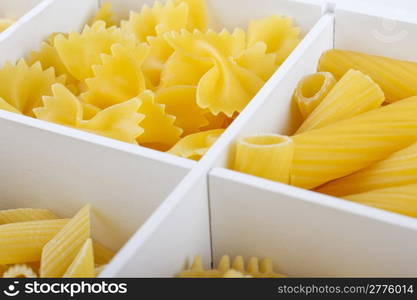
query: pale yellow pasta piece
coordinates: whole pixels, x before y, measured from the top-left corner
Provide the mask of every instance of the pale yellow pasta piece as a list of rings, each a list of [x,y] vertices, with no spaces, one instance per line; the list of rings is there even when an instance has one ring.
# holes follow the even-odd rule
[[[84,243],[86,239],[90,238],[90,206],[86,205],[49,241],[43,248],[42,252],[40,272],[41,277],[53,278],[62,277],[74,259]]]
[[[417,182],[417,143],[416,143],[395,153],[385,159],[357,172],[342,178],[332,181],[317,189],[318,192],[324,193],[336,196],[345,196],[345,195],[362,193],[373,190],[388,188],[412,184]]]
[[[240,114],[236,113],[231,117],[226,116],[224,113],[220,113],[216,115],[213,115],[213,114],[209,112],[205,114],[205,116],[209,123],[208,125],[201,128],[201,131],[204,131],[216,129],[226,129],[236,118],[236,117]]]
[[[7,102],[2,98],[0,98],[0,109],[3,110],[19,114],[21,114],[22,113],[13,106]]]
[[[81,81],[94,76],[93,70],[93,66],[101,64],[101,54],[111,54],[111,46],[116,43],[119,43],[130,49],[134,53],[137,51],[136,46],[142,48],[141,44],[137,44],[136,40],[133,35],[125,32],[118,28],[114,27],[106,29],[104,21],[97,21],[91,26],[85,26],[81,33],[74,32],[66,36],[62,34],[58,34],[54,40],[54,44],[60,58],[68,71],[72,76]]]
[[[7,18],[0,18],[0,33],[4,31],[12,25],[15,21],[11,19]]]
[[[81,248],[77,255],[63,276],[63,278],[95,278],[95,270],[93,250],[92,240],[89,237],[85,242]]]
[[[209,123],[206,117],[206,111],[198,106],[196,102],[196,86],[174,86],[160,89],[156,94],[156,102],[160,103],[165,105],[165,109],[167,113],[176,117],[175,121],[175,125],[183,129],[183,136],[198,132],[202,128],[208,125]]]
[[[330,181],[350,174],[388,157],[393,153],[417,141],[417,120],[415,116],[417,112],[417,97],[411,97],[395,103],[367,112],[355,117],[335,123],[331,125],[302,133],[293,137],[295,145],[294,163],[292,170],[291,183],[296,186],[311,189]]]
[[[196,256],[190,269],[185,270],[178,274],[178,277],[183,278],[222,278],[239,273],[244,275],[240,277],[268,278],[282,278],[287,276],[280,274],[274,272],[271,260],[267,258],[259,262],[259,259],[255,257],[250,258],[247,268],[245,266],[243,256],[237,256],[231,265],[229,256],[224,255],[221,259],[216,269],[206,270],[203,268],[202,261],[200,256]]]
[[[109,2],[104,2],[94,16],[90,21],[89,24],[92,25],[97,21],[104,21],[106,25],[106,27],[110,27],[116,25],[116,24],[113,19],[112,6],[113,5]]]
[[[263,135],[256,135],[239,139],[236,146],[236,151],[234,165],[234,170],[263,178],[288,184],[290,183],[290,174],[294,153],[294,143],[290,137],[273,134],[267,134]]]
[[[30,221],[58,219],[59,218],[53,213],[49,210],[43,209],[21,208],[21,209],[0,210],[0,225],[4,224],[24,222]]]
[[[258,42],[248,48],[239,56],[236,59],[237,64],[253,72],[263,80],[267,81],[277,69],[277,65],[275,63],[276,57],[276,53],[266,53],[267,49],[267,45],[263,42]]]
[[[3,277],[4,272],[9,268],[8,265],[4,264],[0,264],[0,277]]]
[[[326,51],[320,59],[319,63],[318,70],[331,72],[337,79],[341,78],[349,69],[356,69],[370,76],[381,88],[384,92],[388,102],[394,102],[412,96],[417,95],[417,62],[403,61],[384,57],[369,55],[357,52],[340,50],[334,50]]]
[[[17,264],[12,266],[5,271],[3,275],[3,278],[35,278],[39,277],[37,275],[30,266],[26,265]]]
[[[114,252],[108,249],[99,243],[95,241],[93,241],[94,261],[95,264],[98,265],[104,265],[109,263],[114,256],[115,254]]]
[[[101,266],[96,266],[95,269],[95,277],[98,277],[104,269],[105,269],[106,265],[99,265]]]
[[[141,128],[144,130],[142,134],[137,137],[137,142],[141,145],[158,150],[166,151],[172,147],[180,138],[183,130],[174,124],[175,120],[175,116],[168,114],[165,109],[165,104],[156,103],[154,93],[150,91],[146,91],[139,96],[141,104],[137,112],[145,116],[143,120],[140,123]]]
[[[94,77],[86,80],[88,91],[82,95],[84,101],[102,109],[128,100],[140,95],[145,89],[145,82],[141,66],[148,52],[148,45],[142,44],[135,48],[135,52],[128,48],[120,44],[114,44],[111,48],[111,55],[101,55],[102,65],[93,66]]]
[[[327,72],[319,72],[317,73],[311,74],[304,77],[301,80],[298,84],[296,90],[294,94],[294,98],[296,102],[300,112],[304,120],[308,117],[327,95],[336,83],[336,81],[331,73]]]
[[[294,26],[291,18],[289,17],[277,15],[273,15],[262,19],[251,21],[248,30],[248,46],[252,46],[258,42],[264,42],[267,46],[267,53],[276,53],[276,64],[281,65],[301,41],[300,32],[300,28]]]
[[[141,10],[139,13],[131,11],[130,13],[129,20],[120,22],[122,30],[134,34],[139,42],[145,42],[148,36],[155,36],[174,30],[178,30],[184,28],[186,28],[188,19],[188,5],[182,2],[177,5],[170,0],[163,6],[158,0],[154,4],[152,8],[147,5],[143,5]]]
[[[174,4],[178,5],[182,3],[186,3],[188,6],[188,16],[187,27],[185,27],[189,30],[192,30],[197,29],[202,31],[206,30],[208,21],[208,15],[205,0],[174,0]]]
[[[397,213],[416,218],[417,216],[417,184],[408,185],[388,188],[369,191],[363,193],[345,196],[343,198],[351,201],[385,210]]]
[[[57,219],[55,220],[50,220],[32,221],[0,225],[0,264],[11,264],[32,262],[39,261],[40,259],[43,246],[50,240],[68,223],[68,219]]]
[[[29,67],[23,59],[18,61],[17,65],[13,65],[7,62],[0,70],[0,98],[1,98],[20,112],[27,115],[33,116],[32,109],[41,105],[41,100],[42,96],[51,94],[50,86],[57,82],[62,82],[62,79],[56,78],[55,73],[53,68],[43,70],[39,62]],[[7,109],[6,105],[3,103],[2,107],[7,110],[12,111],[10,107]]]
[[[340,120],[347,119],[381,106],[385,99],[384,94],[380,88],[369,76],[365,75],[359,71],[349,70],[336,84],[328,94],[308,117],[300,127],[296,133],[300,133],[325,126]]]
[[[244,275],[243,273],[236,271],[232,269],[228,271],[223,275],[223,278],[253,278],[252,276],[248,275]]]
[[[224,129],[217,129],[215,130],[210,130],[192,134],[187,136],[183,138],[173,147],[167,152],[169,153],[178,156],[194,160],[199,160],[209,149],[216,141],[224,131]]]

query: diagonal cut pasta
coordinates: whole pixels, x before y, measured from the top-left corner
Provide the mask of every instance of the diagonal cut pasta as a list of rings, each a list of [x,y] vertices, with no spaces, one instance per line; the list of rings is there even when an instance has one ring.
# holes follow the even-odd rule
[[[115,255],[114,252],[108,249],[99,243],[93,240],[94,263],[98,265],[104,265],[109,263],[114,256]]]
[[[237,171],[271,180],[289,184],[290,182],[290,174],[294,153],[294,143],[290,137],[274,134],[264,134],[262,135],[258,135],[246,137],[239,139],[236,146],[236,151],[234,165],[234,169]]]
[[[291,18],[289,17],[277,15],[273,15],[265,18],[251,21],[248,28],[248,47],[252,46],[258,42],[264,42],[267,46],[267,53],[276,53],[276,64],[281,65],[300,42],[300,28],[294,26]]]
[[[90,205],[86,205],[43,247],[42,252],[40,272],[41,277],[54,278],[62,277],[62,276],[68,268],[73,260],[74,260],[86,239],[90,238]]]
[[[55,76],[54,68],[43,70],[39,62],[29,67],[22,58],[15,66],[7,62],[0,70],[0,82],[2,83],[0,86],[0,97],[17,110],[22,113],[31,116],[33,115],[32,109],[41,105],[41,100],[42,96],[51,94],[50,86],[57,82],[63,81]],[[7,108],[4,103],[2,107]],[[10,107],[9,111],[13,111]]]
[[[328,72],[320,72],[312,74],[303,77],[298,84],[296,90],[294,94],[294,98],[296,102],[300,112],[304,120],[307,118],[329,93],[336,83],[334,76]]]
[[[369,76],[365,75],[359,71],[349,70],[336,84],[328,94],[308,117],[300,127],[296,133],[300,133],[325,126],[338,121],[352,117],[381,106],[385,99],[384,93],[377,84],[373,82]]]
[[[54,220],[48,220],[32,221],[0,225],[0,264],[11,264],[33,262],[39,261],[41,257],[42,249],[68,222],[68,219],[58,219]]]
[[[146,91],[139,96],[141,104],[137,112],[145,116],[140,125],[143,129],[143,133],[137,137],[137,142],[141,145],[158,150],[165,151],[172,147],[180,138],[182,133],[182,129],[174,125],[175,120],[175,116],[168,114],[165,109],[165,105],[156,102],[154,93],[150,91]]]
[[[112,6],[113,5],[109,2],[104,2],[94,16],[89,22],[90,25],[94,25],[93,24],[98,21],[102,21],[105,23],[106,27],[110,27],[116,25],[116,24],[113,19]]]
[[[397,213],[416,218],[417,216],[417,183],[409,185],[379,189],[357,194],[345,196],[342,198],[352,201],[369,206]]]
[[[294,136],[295,150],[291,179],[291,183],[296,186],[311,189],[333,180],[350,174],[386,158],[393,153],[416,142],[417,118],[415,118],[417,111],[417,97],[411,97],[392,104],[378,108],[355,117],[335,123],[331,125],[302,133]]]
[[[93,66],[94,77],[86,80],[88,91],[82,95],[83,100],[88,103],[103,109],[115,104],[121,103],[137,96],[145,90],[145,82],[141,68],[141,66],[148,52],[148,45],[142,44],[137,47],[135,53],[128,48],[120,44],[114,44],[111,48],[111,55],[107,55],[103,54],[101,57],[102,61],[102,65]]]
[[[143,5],[141,10],[139,13],[132,11],[130,13],[129,20],[120,22],[122,30],[134,34],[139,42],[145,42],[148,36],[155,36],[170,31],[186,28],[188,19],[188,5],[182,2],[177,5],[170,0],[168,0],[166,4],[162,5],[159,1],[156,0],[152,8],[147,5]]]
[[[41,209],[23,208],[18,209],[0,210],[0,225],[4,224],[24,222],[30,221],[47,220],[58,219],[58,217],[48,209]]]
[[[81,248],[77,255],[63,276],[63,278],[95,278],[95,272],[94,257],[93,250],[92,241],[89,237],[85,242]]]
[[[104,21],[96,21],[91,27],[86,25],[81,33],[74,32],[66,36],[62,34],[58,34],[54,40],[55,47],[61,60],[70,74],[77,79],[81,81],[94,76],[93,70],[93,66],[101,64],[101,54],[111,54],[111,46],[116,43],[120,43],[135,53],[139,50],[135,48],[143,46],[137,43],[133,35],[127,33],[118,28],[114,27],[106,29]]]
[[[4,31],[12,25],[15,21],[11,19],[7,18],[0,18],[0,33]]]
[[[174,86],[160,89],[156,94],[156,102],[160,103],[165,105],[165,109],[167,113],[176,117],[175,121],[175,125],[183,129],[183,136],[198,132],[203,127],[208,125],[209,123],[206,117],[205,118],[206,111],[198,106],[196,102],[196,87],[192,86]]]
[[[188,12],[187,29],[191,31],[192,30],[197,29],[202,31],[206,30],[208,21],[208,15],[205,0],[174,0],[174,4],[179,5],[182,3],[186,3],[188,6]]]
[[[417,143],[412,144],[412,145],[394,153],[387,158],[357,172],[342,178],[332,181],[317,189],[318,193],[319,192],[336,196],[342,196],[367,192],[373,190],[388,188],[412,184],[417,182]]]
[[[417,62],[404,61],[383,57],[370,55],[357,52],[340,50],[333,49],[326,52],[321,56],[319,63],[318,70],[330,72],[338,79],[342,77],[349,69],[356,69],[371,77],[381,88],[384,92],[388,102],[394,102],[412,96],[417,95]]]
[[[224,131],[224,129],[217,129],[215,130],[210,130],[192,134],[187,136],[183,138],[173,147],[167,152],[177,156],[195,160],[199,160],[208,150],[216,141]]]
[[[197,86],[201,78],[209,71],[212,66],[211,62],[203,60],[195,59],[186,55],[185,55],[178,51],[175,51],[169,58],[166,62],[162,69],[160,83],[160,87],[163,88],[180,85],[184,85]],[[181,69],[181,72],[177,71]]]
[[[18,264],[12,266],[4,272],[3,277],[4,278],[37,278],[37,274],[34,272],[32,268],[26,265],[22,265]]]
[[[263,42],[258,42],[253,45],[245,50],[241,55],[236,58],[236,61],[238,65],[253,72],[263,80],[267,81],[277,69],[277,65],[275,63],[276,57],[276,53],[266,53],[267,49],[267,45]]]

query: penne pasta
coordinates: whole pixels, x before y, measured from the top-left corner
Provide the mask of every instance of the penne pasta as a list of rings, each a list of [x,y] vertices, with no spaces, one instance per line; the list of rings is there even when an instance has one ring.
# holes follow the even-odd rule
[[[58,219],[56,215],[49,210],[45,209],[38,209],[24,208],[21,209],[0,210],[0,225],[4,224],[13,223],[25,222],[30,221],[47,220]]]
[[[100,265],[104,265],[109,263],[114,256],[115,254],[114,252],[108,249],[99,243],[95,241],[93,241],[94,260],[95,264]]]
[[[328,125],[338,121],[352,117],[381,106],[385,99],[384,94],[377,84],[374,83],[371,78],[358,71],[353,70],[349,70],[340,80],[308,117],[297,131],[297,133],[301,133],[310,130]]]
[[[296,186],[311,189],[333,180],[350,174],[386,158],[393,153],[412,144],[417,141],[417,120],[416,116],[417,110],[417,97],[411,97],[346,120],[341,121],[328,126],[298,134],[293,137],[295,145],[294,161],[291,176],[291,183]]]
[[[41,257],[42,249],[68,222],[68,219],[58,219],[54,220],[50,220],[32,221],[0,225],[0,264],[13,264],[33,262],[39,261]]]
[[[291,138],[284,136],[272,134],[260,135],[242,138],[237,141],[236,152],[234,165],[234,169],[237,171],[284,183],[290,183],[290,172],[292,164],[294,152],[294,144]]]
[[[343,196],[344,199],[352,201],[369,206],[401,214],[412,217],[417,217],[417,184],[410,184],[412,185],[401,186],[382,189],[375,190],[353,195]]]
[[[93,245],[91,239],[87,239],[72,263],[69,267],[65,273],[63,277],[66,278],[95,278],[95,267],[94,262]]]
[[[336,49],[325,52],[320,59],[318,69],[320,71],[331,72],[338,80],[350,69],[356,69],[371,77],[381,88],[384,92],[388,102],[394,102],[409,97],[417,95],[417,62],[402,61],[385,57],[375,56],[352,51],[336,50]]]
[[[298,106],[300,112],[304,120],[308,117],[327,95],[336,83],[336,81],[331,73],[327,72],[319,72],[317,73],[311,74],[304,77],[299,83],[294,94],[294,98]]]
[[[40,273],[41,277],[53,278],[62,277],[74,259],[84,243],[90,236],[90,206],[87,205],[79,211],[43,248],[42,253]]]

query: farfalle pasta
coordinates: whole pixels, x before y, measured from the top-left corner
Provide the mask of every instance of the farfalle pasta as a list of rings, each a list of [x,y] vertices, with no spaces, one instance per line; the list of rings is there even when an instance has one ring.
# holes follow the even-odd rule
[[[255,20],[245,29],[237,28],[213,30],[208,27],[210,16],[205,0],[167,0],[137,7],[137,11],[131,11],[127,19],[119,21],[117,14],[113,14],[111,3],[104,2],[100,8],[79,32],[54,32],[40,45],[15,65],[9,63],[0,69],[0,80],[4,83],[0,89],[0,109],[32,117],[126,142],[198,160],[216,139],[209,131],[223,132],[258,92],[300,41],[300,31],[289,17],[274,15]],[[184,145],[192,145],[192,149],[184,150]]]

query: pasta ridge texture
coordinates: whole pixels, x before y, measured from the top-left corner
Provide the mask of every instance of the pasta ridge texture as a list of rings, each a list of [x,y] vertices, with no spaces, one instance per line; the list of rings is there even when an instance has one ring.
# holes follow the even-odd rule
[[[93,250],[92,241],[89,237],[85,242],[78,253],[74,260],[68,268],[62,278],[95,278],[95,272],[94,257]]]

